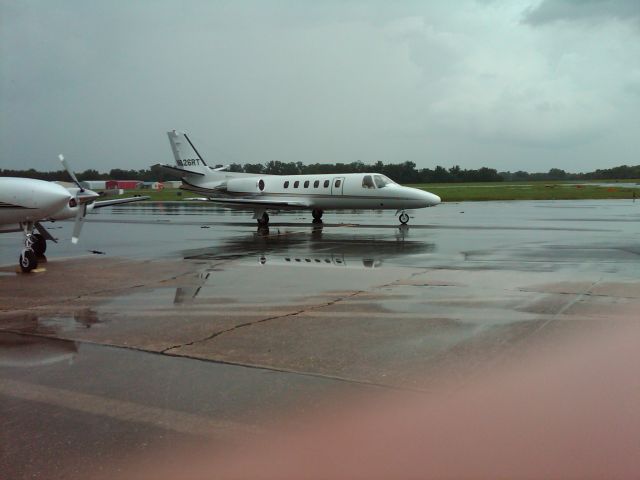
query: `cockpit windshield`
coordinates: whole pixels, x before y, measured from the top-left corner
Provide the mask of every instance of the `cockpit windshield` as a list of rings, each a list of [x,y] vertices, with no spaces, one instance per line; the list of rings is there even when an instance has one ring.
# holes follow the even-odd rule
[[[374,179],[375,183],[378,188],[382,188],[388,185],[396,183],[384,175],[374,175]]]
[[[362,186],[364,188],[371,189],[375,189],[374,181],[373,180],[371,175],[366,175],[363,177]]]

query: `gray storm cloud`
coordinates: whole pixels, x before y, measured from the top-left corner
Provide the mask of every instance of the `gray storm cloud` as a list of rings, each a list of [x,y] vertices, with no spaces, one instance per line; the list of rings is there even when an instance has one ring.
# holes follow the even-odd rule
[[[640,33],[634,23],[617,19],[633,8],[630,2],[505,1],[417,2],[191,2],[157,1],[117,2],[44,1],[0,2],[0,97],[0,167],[57,169],[56,154],[63,151],[76,169],[142,168],[171,158],[164,131],[175,128],[188,130],[204,156],[214,162],[266,162],[270,160],[313,162],[399,162],[410,160],[425,168],[439,165],[537,171],[557,167],[576,172],[637,161],[640,99]],[[605,14],[597,23],[552,21],[566,17],[581,18],[606,10],[602,4],[615,6],[620,15]]]
[[[539,25],[562,21],[576,21],[614,19],[636,22],[640,27],[640,3],[636,0],[544,0],[538,5],[528,10],[524,17],[524,22],[534,25]]]

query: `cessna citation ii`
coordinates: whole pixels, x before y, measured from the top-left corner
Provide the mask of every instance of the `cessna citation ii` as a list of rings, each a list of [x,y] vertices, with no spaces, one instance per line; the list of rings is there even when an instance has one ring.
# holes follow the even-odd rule
[[[29,272],[38,266],[38,257],[42,257],[46,250],[46,240],[57,241],[43,226],[40,222],[75,218],[72,239],[72,243],[77,243],[86,213],[94,209],[117,204],[133,202],[149,198],[141,197],[95,201],[100,196],[96,192],[83,188],[67,164],[62,155],[59,155],[60,160],[77,187],[73,188],[66,188],[56,183],[34,179],[10,177],[0,177],[0,233],[24,232],[24,247],[18,258],[22,272]]]
[[[437,195],[421,190],[399,185],[384,175],[371,173],[304,175],[273,175],[227,172],[226,167],[214,168],[208,166],[186,134],[174,131],[167,132],[175,160],[175,165],[158,165],[182,180],[182,189],[201,194],[211,201],[233,208],[252,209],[259,226],[267,226],[269,222],[268,211],[291,210],[311,210],[315,222],[320,222],[325,209],[394,209],[403,225],[409,221],[409,216],[404,210],[435,206],[442,200]]]

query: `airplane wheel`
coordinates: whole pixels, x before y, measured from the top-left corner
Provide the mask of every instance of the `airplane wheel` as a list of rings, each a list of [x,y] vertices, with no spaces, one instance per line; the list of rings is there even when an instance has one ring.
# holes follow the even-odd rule
[[[41,234],[37,233],[32,236],[33,243],[32,248],[37,257],[42,257],[46,251],[47,247],[46,240]]]
[[[399,215],[399,220],[402,225],[407,224],[409,220],[409,215],[406,213],[404,212]]]
[[[316,223],[321,221],[323,215],[323,211],[319,209],[313,209],[312,212],[312,216],[314,220]]]
[[[36,268],[37,268],[38,264],[37,258],[35,253],[31,250],[26,250],[20,255],[19,259],[20,265],[22,272],[27,273],[31,271]]]

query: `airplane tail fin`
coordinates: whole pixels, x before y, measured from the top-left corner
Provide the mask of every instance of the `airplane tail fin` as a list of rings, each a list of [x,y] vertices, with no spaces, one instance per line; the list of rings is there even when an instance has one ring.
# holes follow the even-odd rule
[[[186,134],[174,131],[168,132],[168,136],[175,160],[175,164],[178,170],[184,170],[196,174],[203,175],[210,169],[197,150]]]

